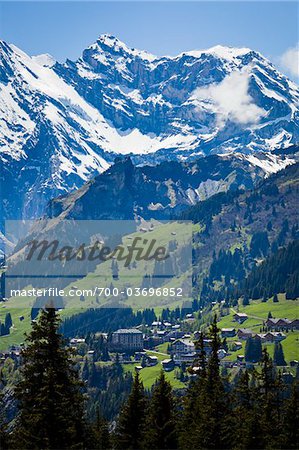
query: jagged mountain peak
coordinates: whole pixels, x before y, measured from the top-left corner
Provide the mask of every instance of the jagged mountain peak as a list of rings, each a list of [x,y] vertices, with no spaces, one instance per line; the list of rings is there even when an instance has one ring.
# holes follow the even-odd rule
[[[299,141],[298,105],[299,91],[297,86],[276,70],[274,66],[256,52],[246,48],[237,49],[219,45],[207,50],[183,53],[174,57],[157,57],[129,47],[114,36],[102,34],[94,44],[84,50],[81,58],[61,64],[46,56],[31,57],[13,45],[0,41],[0,158],[8,179],[26,183],[23,206],[30,215],[40,213],[42,207],[49,198],[79,187],[94,175],[107,169],[118,155],[131,155],[134,164],[154,164],[166,160],[192,161],[202,155],[231,153],[254,154],[261,151],[268,152],[275,148],[284,148]],[[277,170],[279,163],[272,166]],[[36,195],[41,199],[36,203]]]
[[[91,44],[83,53],[83,58],[85,52],[91,50],[95,53],[104,54],[112,54],[117,57],[129,57],[138,58],[142,59],[146,61],[152,61],[158,58],[157,57],[146,51],[139,50],[128,46],[118,38],[110,34],[101,34],[95,43]]]

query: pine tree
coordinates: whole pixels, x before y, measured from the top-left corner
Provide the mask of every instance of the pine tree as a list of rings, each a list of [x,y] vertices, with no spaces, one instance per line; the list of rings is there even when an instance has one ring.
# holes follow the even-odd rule
[[[140,380],[138,372],[136,372],[131,392],[126,403],[121,411],[116,431],[116,447],[123,450],[132,449],[132,450],[140,448],[144,428],[144,424],[146,413],[146,397],[145,397],[143,384]]]
[[[102,417],[98,407],[96,420],[91,429],[91,438],[88,447],[97,450],[107,450],[112,448],[110,437],[109,429],[107,421]]]
[[[211,352],[207,367],[207,374],[206,395],[207,399],[206,416],[205,420],[203,420],[205,430],[202,437],[203,441],[203,448],[216,449],[221,448],[223,445],[224,420],[227,413],[227,401],[226,394],[224,390],[224,384],[220,374],[220,366],[218,354],[221,345],[221,341],[219,335],[219,329],[217,325],[217,317],[215,315],[209,331],[209,335],[211,340]]]
[[[6,422],[5,418],[4,407],[3,392],[4,384],[3,377],[1,369],[0,370],[0,449],[2,450],[6,450],[8,447],[8,438]]]
[[[153,393],[150,401],[143,444],[144,448],[152,450],[153,449],[173,449],[177,448],[176,424],[175,415],[175,408],[171,385],[166,379],[163,370],[161,373],[153,389]]]
[[[5,317],[5,326],[7,330],[9,330],[13,323],[12,322],[11,314],[9,313],[7,313]]]
[[[32,330],[26,340],[27,346],[22,352],[23,364],[21,371],[21,381],[16,385],[15,393],[19,408],[14,438],[17,448],[46,449],[60,449],[79,448],[83,447],[85,434],[84,411],[84,400],[81,390],[81,384],[74,366],[72,350],[65,348],[65,343],[58,331],[60,320],[54,308],[47,308],[42,310],[38,321],[33,324]]]
[[[204,347],[204,338],[203,333],[201,333],[199,339],[196,343],[196,347],[199,351],[198,359],[195,363],[199,365],[200,370],[196,379],[191,382],[187,391],[186,395],[183,400],[183,413],[180,421],[179,422],[179,448],[188,450],[191,448],[199,447],[197,443],[203,431],[201,427],[202,421],[202,414],[205,410],[206,396],[207,391],[206,386],[207,365],[206,354]]]
[[[245,351],[245,361],[248,362],[255,362],[253,363],[259,362],[262,358],[262,347],[261,340],[257,337],[249,337],[246,342]]]
[[[283,434],[284,434],[283,441],[285,449],[298,449],[299,443],[299,403],[298,382],[294,381],[292,387],[291,396],[286,402],[284,415]]]
[[[237,384],[234,390],[234,397],[231,414],[232,418],[232,426],[229,431],[232,435],[232,447],[240,449],[260,449],[264,448],[262,433],[259,424],[259,418],[255,409],[255,388],[250,385],[250,378],[248,372],[241,373],[241,374]]]
[[[261,369],[259,391],[257,398],[257,407],[259,415],[259,421],[262,431],[265,448],[280,448],[283,441],[282,430],[282,411],[283,389],[282,383],[280,375],[277,374],[272,361],[266,349],[263,349],[262,370]]]
[[[279,342],[275,342],[273,359],[274,363],[278,366],[285,366],[287,365],[285,360],[284,355],[282,344]]]

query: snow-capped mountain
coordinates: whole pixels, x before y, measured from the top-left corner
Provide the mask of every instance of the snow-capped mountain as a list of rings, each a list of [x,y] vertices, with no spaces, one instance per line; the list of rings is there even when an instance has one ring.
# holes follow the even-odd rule
[[[59,64],[48,55],[30,57],[14,46],[0,42],[0,158],[2,190],[5,212],[9,217],[32,216],[40,214],[49,198],[79,187],[94,174],[106,170],[118,154],[132,154],[134,163],[155,163],[162,160],[195,159],[200,155],[238,152],[248,154],[253,165],[270,157],[270,167],[280,168],[280,158],[274,161],[272,156],[258,157],[257,150],[268,151],[278,147],[285,147],[299,141],[298,108],[299,91],[297,86],[277,71],[271,63],[258,53],[246,48],[238,49],[218,46],[204,51],[185,52],[175,57],[157,57],[129,47],[110,35],[103,35],[92,45],[83,51],[82,57],[74,62],[67,60],[65,64]],[[19,202],[11,202],[12,196],[18,196]]]

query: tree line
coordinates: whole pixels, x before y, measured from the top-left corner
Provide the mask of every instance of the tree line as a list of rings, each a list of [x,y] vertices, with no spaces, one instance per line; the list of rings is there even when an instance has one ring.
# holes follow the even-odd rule
[[[59,333],[59,317],[53,307],[42,311],[37,322],[33,326],[22,354],[23,359],[20,376],[14,390],[18,411],[13,423],[7,423],[0,413],[0,429],[1,449],[76,449],[248,449],[298,449],[299,435],[298,385],[294,382],[290,385],[285,383],[283,374],[277,372],[267,351],[263,350],[260,371],[249,372],[241,371],[233,382],[221,369],[218,357],[218,351],[221,344],[216,316],[210,328],[211,352],[208,357],[205,352],[202,335],[197,343],[199,353],[195,368],[189,369],[194,376],[184,395],[176,395],[162,371],[151,392],[146,392],[138,373],[136,372],[131,391],[121,410],[117,422],[109,425],[97,408],[94,420],[89,422],[85,412],[86,399],[84,392],[84,383],[80,379],[75,366],[73,350],[65,346],[65,341]]]

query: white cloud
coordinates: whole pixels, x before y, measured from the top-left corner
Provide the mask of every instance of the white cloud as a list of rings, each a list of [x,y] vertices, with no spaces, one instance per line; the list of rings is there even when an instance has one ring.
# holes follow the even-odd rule
[[[249,74],[246,72],[234,72],[225,77],[218,85],[214,83],[207,87],[196,89],[193,94],[199,102],[204,102],[206,107],[210,109],[208,105],[212,103],[212,110],[216,109],[217,113],[217,125],[223,127],[228,120],[238,123],[243,124],[257,123],[265,113],[263,109],[257,106],[248,92],[249,82]]]
[[[280,62],[284,69],[286,69],[290,74],[294,76],[299,77],[299,42],[296,46],[288,49],[284,52],[280,58]]]

